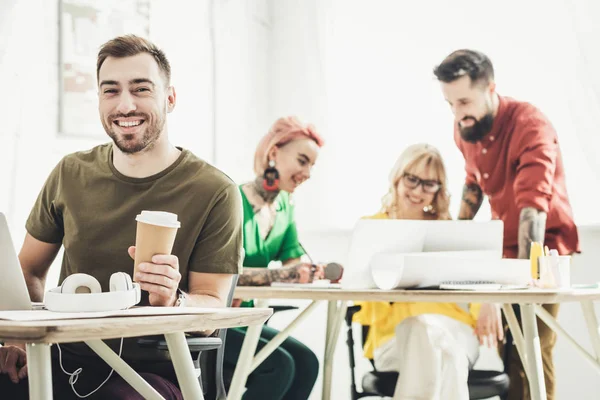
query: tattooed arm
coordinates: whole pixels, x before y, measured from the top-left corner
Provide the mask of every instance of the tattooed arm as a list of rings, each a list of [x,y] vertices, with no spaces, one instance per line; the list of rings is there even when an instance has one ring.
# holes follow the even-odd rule
[[[245,267],[242,274],[239,276],[238,283],[239,286],[268,286],[273,282],[304,283],[311,281],[314,273],[311,269],[311,266],[306,264],[299,264],[292,266],[287,266],[275,269],[261,268],[249,268]]]
[[[470,220],[474,218],[480,207],[482,203],[483,199],[483,194],[481,188],[476,184],[464,185],[463,191],[462,200],[460,209],[458,219],[463,220]]]
[[[526,207],[521,210],[520,215],[518,235],[518,258],[523,259],[529,258],[530,250],[532,242],[543,242],[544,240],[547,214],[532,207]]]

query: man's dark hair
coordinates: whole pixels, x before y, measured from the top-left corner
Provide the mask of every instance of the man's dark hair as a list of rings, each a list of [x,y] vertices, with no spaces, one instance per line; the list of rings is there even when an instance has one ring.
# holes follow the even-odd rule
[[[164,52],[158,48],[155,44],[144,38],[133,35],[126,35],[112,39],[101,46],[97,60],[97,80],[99,80],[99,74],[101,66],[108,57],[121,58],[133,56],[142,53],[148,53],[154,58],[165,78],[167,86],[169,85],[171,76],[171,70],[169,62]]]
[[[484,54],[477,51],[465,49],[461,49],[453,52],[444,59],[441,64],[436,67],[433,72],[439,81],[446,83],[452,82],[466,75],[470,77],[472,84],[482,84],[486,85],[490,82],[494,80],[494,71],[493,66],[489,58]]]

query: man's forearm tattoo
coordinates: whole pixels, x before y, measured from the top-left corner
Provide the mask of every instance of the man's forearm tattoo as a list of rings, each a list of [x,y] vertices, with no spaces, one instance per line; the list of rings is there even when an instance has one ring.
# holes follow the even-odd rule
[[[524,259],[529,258],[530,251],[532,242],[544,242],[547,216],[545,212],[536,209],[532,207],[526,207],[521,210],[520,215],[518,233],[518,258]]]
[[[469,220],[474,218],[478,211],[482,203],[483,199],[483,194],[481,188],[475,184],[465,185],[463,189],[462,200],[459,215],[459,219],[464,219]]]
[[[290,267],[284,267],[275,269],[261,268],[244,268],[243,274],[239,276],[238,283],[239,286],[268,286],[273,282],[282,282],[295,283],[299,282],[300,274],[295,265]]]

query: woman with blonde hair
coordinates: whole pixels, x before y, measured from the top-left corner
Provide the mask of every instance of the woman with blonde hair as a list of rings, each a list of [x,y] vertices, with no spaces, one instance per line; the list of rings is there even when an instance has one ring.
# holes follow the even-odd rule
[[[324,141],[314,127],[301,121],[295,116],[279,118],[258,144],[254,159],[255,179],[240,186],[244,212],[243,238],[244,256],[244,270],[238,281],[238,285],[249,286],[268,286],[274,282],[309,283],[324,276],[323,266],[302,262],[300,258],[305,252],[298,239],[293,205],[289,197],[299,186],[310,178],[312,170]],[[319,366],[316,356],[306,345],[289,336],[249,377],[243,400],[266,399],[306,400],[310,395],[318,374]],[[227,370],[234,370],[245,335],[245,329],[230,329],[227,333],[224,362]],[[258,346],[258,350],[265,346],[279,331],[264,325]],[[282,268],[266,268],[273,261],[281,261]],[[243,302],[241,306],[252,306],[252,302]],[[238,299],[233,305],[240,305]]]
[[[370,327],[364,349],[366,358],[373,359],[377,371],[398,371],[399,375],[393,399],[469,399],[467,382],[468,372],[473,366],[479,355],[479,342],[475,330],[479,305],[447,303],[406,303],[368,302],[360,304],[362,309],[354,316],[354,321]],[[417,144],[409,147],[401,154],[390,174],[390,189],[383,198],[380,212],[368,218],[381,219],[403,219],[444,220],[450,219],[445,167],[439,151],[433,146],[426,144]]]
[[[446,173],[442,158],[438,150],[433,146],[426,144],[417,144],[408,147],[397,160],[389,175],[390,187],[387,194],[382,198],[382,208],[375,218],[408,219],[449,220],[449,196],[446,189]],[[427,171],[431,179],[420,180],[417,172]],[[421,185],[421,197],[417,196],[416,192]],[[412,200],[418,199],[418,204],[411,200],[412,193]]]

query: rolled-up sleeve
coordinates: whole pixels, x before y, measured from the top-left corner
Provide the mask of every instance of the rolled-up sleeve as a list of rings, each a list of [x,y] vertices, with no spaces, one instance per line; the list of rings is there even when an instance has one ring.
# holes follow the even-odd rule
[[[558,143],[556,134],[553,127],[549,123],[537,120],[526,124],[520,135],[516,136],[517,165],[516,176],[513,187],[517,208],[520,210],[527,207],[531,207],[544,212],[548,212],[552,195],[553,181],[555,175],[558,153]]]

